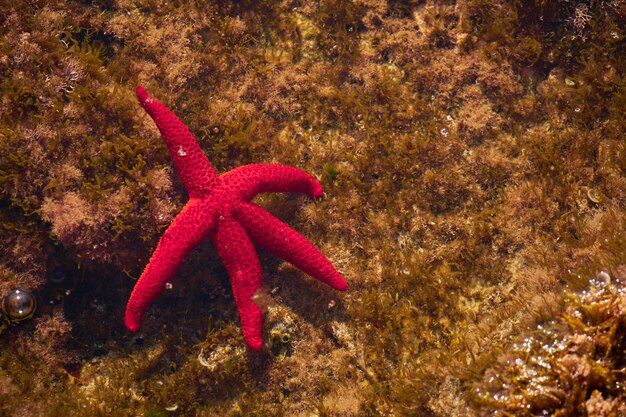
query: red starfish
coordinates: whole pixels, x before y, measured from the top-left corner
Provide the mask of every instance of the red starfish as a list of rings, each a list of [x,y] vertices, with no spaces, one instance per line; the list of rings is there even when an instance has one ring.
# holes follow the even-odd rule
[[[125,324],[127,329],[134,332],[139,329],[142,317],[151,303],[157,298],[192,249],[208,235],[212,240],[229,274],[240,317],[244,339],[251,349],[258,351],[262,345],[262,311],[251,299],[262,285],[260,264],[252,243],[291,263],[306,273],[340,291],[346,291],[348,286],[345,280],[319,250],[297,232],[250,201],[257,193],[294,191],[306,193],[315,199],[322,198],[323,192],[321,184],[310,175],[294,167],[274,164],[253,164],[240,167],[219,176],[203,153],[194,137],[180,120],[166,107],[148,94],[140,85],[136,90],[139,102],[152,118],[160,131],[184,185],[189,194],[190,199],[162,236],[147,266],[136,284],[126,307]]]

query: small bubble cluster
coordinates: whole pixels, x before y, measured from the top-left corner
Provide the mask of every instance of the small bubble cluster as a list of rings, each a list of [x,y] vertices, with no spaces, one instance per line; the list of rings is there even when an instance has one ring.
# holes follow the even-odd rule
[[[567,294],[567,307],[558,320],[541,324],[528,335],[514,343],[500,358],[497,365],[487,370],[482,379],[471,391],[472,399],[485,415],[545,416],[552,415],[578,415],[578,411],[604,404],[615,416],[626,410],[626,394],[624,390],[626,365],[623,354],[626,349],[626,300],[623,296],[623,286],[612,282],[610,274],[602,270],[590,281],[587,289],[578,293]]]

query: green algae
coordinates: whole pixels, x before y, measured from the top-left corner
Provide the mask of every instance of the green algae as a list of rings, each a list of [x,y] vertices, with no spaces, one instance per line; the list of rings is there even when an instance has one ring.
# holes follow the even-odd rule
[[[479,415],[503,411],[524,416],[523,405],[561,415],[576,415],[587,405],[610,400],[617,411],[623,399],[617,386],[623,364],[612,356],[619,350],[621,330],[601,323],[620,321],[618,313],[577,294],[601,270],[619,278],[626,263],[626,169],[625,10],[622,2],[380,1],[259,2],[35,1],[0,6],[0,297],[15,287],[35,292],[40,307],[34,320],[7,328],[0,336],[0,415],[161,415],[354,416]],[[121,328],[125,301],[160,235],[186,198],[157,132],[134,100],[133,89],[140,82],[184,120],[220,173],[253,161],[293,164],[321,178],[327,195],[317,204],[293,196],[261,198],[261,202],[312,240],[346,276],[352,288],[345,296],[331,292],[271,256],[261,253],[266,289],[267,350],[257,356],[245,350],[226,273],[210,244],[193,251],[165,294],[155,304],[140,335],[130,335]],[[584,334],[602,345],[587,356],[592,382],[554,389],[554,382],[569,375],[561,368],[538,368],[545,383],[541,388],[519,368],[501,368],[510,355],[530,352],[537,358],[544,341]],[[566,314],[525,351],[510,347],[539,322],[553,323],[566,308],[584,315]],[[490,381],[495,372],[521,386],[521,398]],[[59,269],[71,276],[70,284],[61,287],[45,279]],[[613,283],[593,293],[616,301]]]

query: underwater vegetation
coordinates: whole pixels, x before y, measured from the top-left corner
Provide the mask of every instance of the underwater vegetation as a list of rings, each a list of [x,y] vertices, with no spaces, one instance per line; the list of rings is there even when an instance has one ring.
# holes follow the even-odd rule
[[[625,381],[624,370],[626,363],[623,356],[626,332],[624,287],[623,276],[616,282],[612,282],[609,274],[603,271],[592,282],[590,288],[578,293],[568,294],[565,310],[557,320],[542,324],[523,339],[519,340],[503,353],[496,364],[487,370],[475,390],[471,392],[473,401],[482,409],[482,415],[544,416],[557,415],[615,416],[626,414]]]
[[[626,32],[626,3],[622,0],[489,1],[485,0],[156,1],[150,0],[0,1],[0,300],[19,289],[33,295],[37,307],[32,318],[6,327],[0,335],[0,416],[455,416],[523,414],[528,410],[549,415],[609,415],[622,413],[620,281],[626,264]],[[136,103],[132,89],[141,83],[184,120],[219,173],[257,161],[292,165],[312,174],[325,186],[326,199],[315,204],[296,195],[263,195],[257,201],[313,241],[350,283],[350,292],[340,296],[303,276],[297,269],[260,251],[265,290],[254,298],[265,314],[264,349],[256,354],[245,349],[227,273],[210,243],[194,249],[160,299],[148,310],[143,331],[132,335],[123,328],[124,304],[159,238],[186,200],[184,186],[173,170],[158,131]],[[612,278],[609,285],[589,288],[589,279],[604,271]]]

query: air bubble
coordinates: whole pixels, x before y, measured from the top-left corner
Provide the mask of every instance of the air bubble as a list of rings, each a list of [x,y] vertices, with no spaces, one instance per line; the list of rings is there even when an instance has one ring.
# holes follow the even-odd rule
[[[597,274],[596,278],[601,286],[609,284],[611,282],[611,278],[609,273],[605,271],[601,271],[601,272]]]

